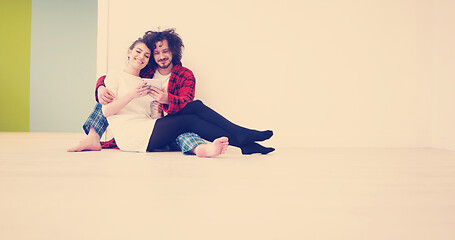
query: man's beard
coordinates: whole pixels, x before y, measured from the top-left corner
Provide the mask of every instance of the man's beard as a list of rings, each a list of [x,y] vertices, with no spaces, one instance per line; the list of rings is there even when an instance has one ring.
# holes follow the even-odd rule
[[[169,62],[166,66],[165,64],[164,66],[159,63],[157,64],[159,68],[164,69],[168,68],[172,63],[173,62]]]

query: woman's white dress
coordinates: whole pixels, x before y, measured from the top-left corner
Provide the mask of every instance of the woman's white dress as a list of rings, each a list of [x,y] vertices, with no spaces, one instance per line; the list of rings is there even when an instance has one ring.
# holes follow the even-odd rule
[[[156,120],[151,118],[151,105],[154,99],[148,95],[136,98],[135,98],[116,114],[107,118],[116,142],[119,148],[124,151],[131,151],[146,152],[149,140],[153,130]],[[122,71],[111,74],[107,74],[105,81],[105,86],[115,94],[116,98],[119,98],[129,93],[142,82],[141,78]],[[106,108],[103,105],[103,110]]]

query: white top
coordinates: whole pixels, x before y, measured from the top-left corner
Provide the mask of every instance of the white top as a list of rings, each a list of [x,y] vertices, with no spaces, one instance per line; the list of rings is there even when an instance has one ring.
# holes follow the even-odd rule
[[[148,95],[136,98],[135,98],[116,114],[107,118],[108,122],[116,141],[118,147],[124,151],[131,151],[146,152],[149,140],[155,124],[155,119],[151,119],[151,104],[154,99]],[[138,86],[142,81],[141,77],[134,76],[123,71],[112,74],[107,74],[105,81],[106,87],[112,91],[117,98],[124,96]],[[105,104],[102,109],[105,110]]]
[[[162,86],[164,92],[168,92],[168,87],[171,74],[170,72],[168,75],[161,75],[158,70],[157,70],[154,75],[153,80],[157,80],[155,81],[161,82]],[[167,113],[163,111],[163,115],[166,116],[167,114]]]
[[[154,75],[153,79],[161,82],[162,83],[162,87],[164,87],[163,91],[167,92],[168,88],[169,81],[170,79],[171,73],[170,73],[167,75],[161,75],[158,70],[157,70]]]

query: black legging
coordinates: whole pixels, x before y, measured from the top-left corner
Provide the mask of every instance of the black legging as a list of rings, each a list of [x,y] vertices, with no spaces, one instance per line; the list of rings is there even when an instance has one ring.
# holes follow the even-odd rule
[[[231,122],[210,108],[205,105],[199,100],[188,103],[178,114],[173,114],[157,120],[148,144],[147,151],[152,151],[162,147],[176,139],[178,135],[187,132],[193,132],[199,135],[203,138],[209,141],[213,141],[217,138],[224,136],[229,137],[229,144],[236,147],[243,148],[257,141],[264,141],[272,136],[272,131],[260,131],[248,129],[237,125]]]

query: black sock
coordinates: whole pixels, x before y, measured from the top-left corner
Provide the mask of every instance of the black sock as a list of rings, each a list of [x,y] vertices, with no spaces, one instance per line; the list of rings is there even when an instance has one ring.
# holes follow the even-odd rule
[[[239,140],[240,144],[244,145],[258,141],[264,141],[272,137],[273,135],[273,131],[271,130],[261,131],[255,130],[245,129],[244,134],[239,134],[240,136],[238,140]]]
[[[274,151],[276,149],[269,147],[265,147],[257,143],[250,143],[240,147],[243,155],[249,155],[257,153],[263,154],[267,154]]]

